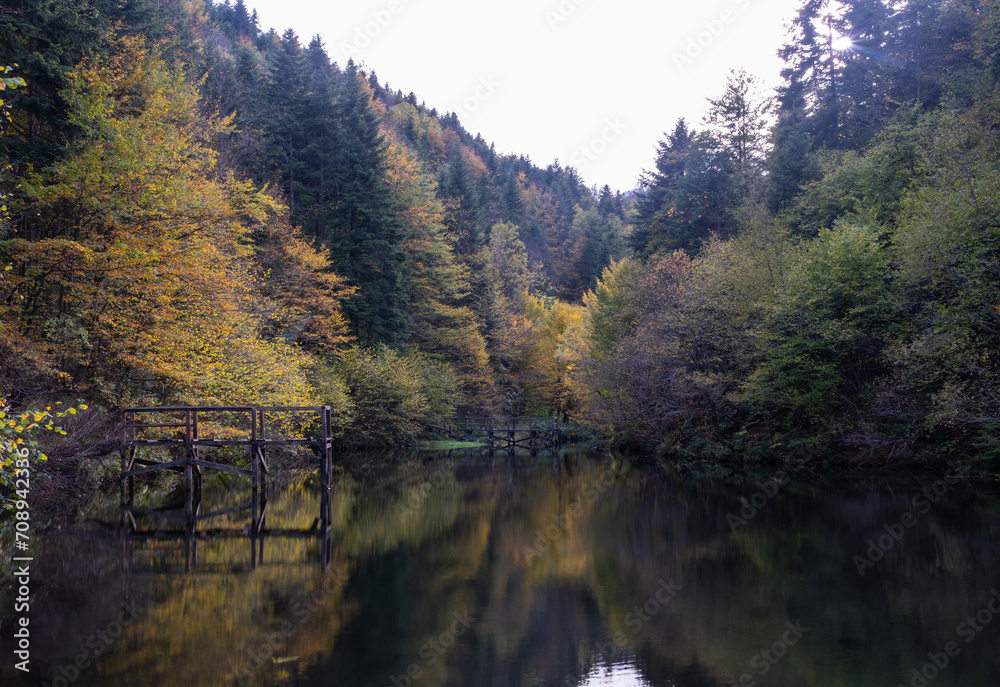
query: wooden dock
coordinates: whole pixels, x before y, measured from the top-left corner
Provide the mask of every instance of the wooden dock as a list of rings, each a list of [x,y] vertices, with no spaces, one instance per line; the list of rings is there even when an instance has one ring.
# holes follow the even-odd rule
[[[557,449],[559,442],[559,428],[555,418],[517,417],[513,418],[473,417],[458,417],[444,422],[438,426],[430,426],[430,431],[437,436],[454,440],[475,442],[483,444],[491,451],[501,448],[510,451],[520,448],[534,452],[545,449]]]
[[[120,488],[123,566],[127,542],[151,539],[180,539],[184,542],[186,571],[197,561],[197,540],[207,537],[241,536],[250,538],[252,567],[263,561],[263,539],[270,536],[317,536],[323,539],[324,567],[329,566],[331,519],[332,426],[330,407],[165,406],[128,408],[123,411]],[[320,514],[308,530],[274,532],[267,529],[267,479],[271,451],[292,446],[309,446],[319,469],[321,489]],[[185,477],[186,501],[183,515],[134,505],[135,477],[165,470],[183,473]],[[203,470],[210,469],[248,477],[251,481],[251,495],[248,503],[215,512],[200,513]],[[244,529],[231,531],[198,531],[198,524],[208,519],[249,510],[250,522]],[[136,516],[153,516],[184,523],[183,530],[143,530],[137,525]]]

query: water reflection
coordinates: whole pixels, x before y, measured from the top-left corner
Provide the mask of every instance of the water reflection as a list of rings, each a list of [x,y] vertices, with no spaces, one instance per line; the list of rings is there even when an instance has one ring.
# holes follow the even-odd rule
[[[594,670],[584,678],[583,682],[580,683],[581,687],[648,687],[650,683],[645,680],[637,670],[633,663],[626,662],[603,668],[599,668]]]
[[[332,535],[329,496],[323,494],[316,516],[308,528],[273,528],[268,525],[268,500],[266,491],[259,495],[252,493],[250,501],[238,505],[215,509],[203,508],[201,490],[187,492],[186,505],[148,508],[123,503],[120,507],[120,554],[121,570],[129,576],[182,571],[186,573],[235,572],[254,570],[265,563],[265,547],[269,540],[294,539],[317,539],[322,551],[321,566],[324,571],[329,570],[332,554]],[[209,544],[227,539],[233,540],[246,549],[247,565],[233,567],[230,555],[214,560],[199,560],[199,544],[203,551]],[[237,517],[236,526],[210,526],[222,518]]]
[[[151,536],[132,544],[147,552],[120,570],[120,531],[94,525],[47,533],[39,557],[39,594],[32,606],[40,678],[50,682],[80,655],[93,663],[73,680],[74,685],[340,685],[414,687],[457,685],[912,685],[932,656],[949,663],[934,669],[933,687],[997,683],[999,622],[961,633],[958,626],[985,607],[1000,584],[1000,511],[994,490],[952,482],[934,492],[935,480],[838,484],[775,480],[771,474],[738,478],[638,469],[619,459],[566,453],[555,459],[500,455],[407,460],[390,469],[363,464],[338,473],[329,500],[329,529],[323,536],[267,537],[267,556],[254,567],[246,556],[247,537],[196,537],[198,553],[189,573],[177,542]],[[309,530],[322,504],[317,483],[307,476],[272,485],[266,511],[271,532]],[[114,622],[123,601],[135,602],[137,616],[96,656],[87,640]],[[246,493],[233,486],[210,493],[206,484],[205,513],[237,507]],[[246,516],[235,510],[196,528],[199,534],[240,527]],[[930,494],[927,508],[914,506],[920,494]],[[4,667],[4,682],[17,676]]]

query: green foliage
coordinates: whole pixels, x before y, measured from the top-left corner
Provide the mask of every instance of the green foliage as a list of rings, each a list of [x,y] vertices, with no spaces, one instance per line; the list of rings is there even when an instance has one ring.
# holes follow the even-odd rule
[[[750,176],[759,169],[765,158],[765,130],[768,116],[772,107],[766,95],[762,92],[760,80],[743,70],[730,69],[724,93],[720,97],[709,100],[710,107],[705,122],[713,126],[725,143],[737,165],[741,175]]]
[[[6,66],[0,65],[0,92],[26,86],[25,80],[19,76],[9,76],[17,66],[16,64],[12,66]],[[2,134],[11,118],[10,109],[11,105],[2,98],[0,98],[0,134]]]
[[[889,255],[878,232],[857,225],[841,224],[830,230],[825,230],[798,256],[779,295],[757,335],[763,360],[747,382],[747,397],[765,408],[781,408],[789,419],[793,417],[814,421],[835,408],[846,398],[858,398],[884,366],[882,355],[890,332],[886,329],[895,311],[891,289]]]
[[[897,416],[901,397],[920,408],[916,416],[924,418],[925,429],[946,430],[960,428],[977,436],[975,442],[994,451],[1000,444],[1000,424],[997,420],[997,385],[1000,374],[1000,274],[996,269],[1000,244],[1000,182],[995,171],[998,144],[993,133],[969,118],[946,114],[933,118],[929,140],[930,167],[936,171],[926,184],[904,198],[895,240],[902,289],[914,313],[909,329],[893,351],[895,364],[894,409]]]
[[[630,258],[624,258],[619,262],[614,261],[602,271],[601,278],[593,292],[586,293],[584,301],[590,312],[591,339],[594,353],[598,356],[612,348],[616,343],[635,331],[642,314],[641,310],[639,289],[646,274],[645,268],[641,262]]]
[[[26,86],[24,79],[18,76],[8,76],[17,65],[12,66],[0,66],[0,81],[0,92]],[[0,138],[11,118],[11,105],[0,97]],[[6,203],[6,194],[0,191],[0,235],[6,231],[6,224],[9,219],[9,215]],[[6,176],[10,167],[2,166],[0,170],[0,175]],[[0,166],[5,164],[5,160],[0,159]]]
[[[372,348],[354,348],[347,352],[335,365],[335,371],[342,380],[352,405],[351,418],[344,439],[348,444],[375,445],[387,445],[411,442],[429,424],[451,416],[460,400],[458,379],[450,366],[419,353],[402,354],[384,345],[378,345]]]
[[[882,132],[873,146],[861,155],[851,150],[839,154],[827,152],[819,157],[820,164],[828,169],[822,179],[806,183],[788,213],[788,218],[798,233],[814,237],[820,229],[830,229],[837,220],[851,218],[855,221],[865,221],[883,225],[895,222],[900,210],[903,196],[928,174],[922,138],[928,133],[917,116],[913,115],[901,119]]]
[[[785,210],[795,198],[802,186],[820,176],[816,163],[813,143],[807,135],[807,125],[804,114],[800,109],[781,114],[771,134],[775,144],[766,164],[769,174],[769,181],[766,193],[767,206],[770,212],[777,214]]]
[[[389,144],[382,131],[380,117],[367,84],[353,63],[349,61],[341,83],[336,113],[344,129],[334,171],[338,192],[328,243],[334,268],[360,289],[345,307],[354,327],[354,335],[363,342],[400,342],[408,337],[412,323],[409,316],[408,283],[410,268],[408,257],[404,249],[405,229],[389,183]]]
[[[35,477],[31,473],[33,455],[33,461],[47,461],[47,455],[40,450],[39,434],[47,432],[66,436],[66,431],[56,424],[58,420],[77,414],[78,410],[85,410],[89,407],[84,403],[64,408],[49,406],[42,410],[15,412],[11,410],[6,399],[0,396],[0,499],[4,499],[3,510],[13,510],[13,502],[9,494],[15,490],[18,469],[28,469],[20,475],[28,477],[29,482]]]
[[[668,137],[659,144],[656,162],[656,171],[643,173],[642,182],[643,189],[638,202],[638,229],[632,236],[633,249],[647,257],[656,253],[684,249],[694,254],[712,234],[728,236],[736,229],[732,214],[736,204],[737,176],[736,151],[730,150],[713,133],[689,131],[682,117]]]
[[[579,207],[573,221],[573,231],[583,239],[579,260],[573,271],[576,281],[572,288],[574,292],[583,293],[595,287],[603,269],[613,261],[622,259],[625,253],[624,246],[624,227],[619,217],[612,213],[602,212],[598,209],[584,210]]]

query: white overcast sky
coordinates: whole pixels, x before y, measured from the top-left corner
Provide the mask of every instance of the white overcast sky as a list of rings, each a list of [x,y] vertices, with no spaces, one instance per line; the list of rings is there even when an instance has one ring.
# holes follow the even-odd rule
[[[743,67],[772,86],[778,84],[780,63],[775,53],[785,40],[785,27],[802,0],[502,0],[498,2],[455,0],[244,0],[249,10],[257,9],[262,30],[293,28],[303,44],[319,33],[331,58],[342,66],[352,57],[393,89],[411,93],[440,112],[456,111],[466,129],[495,144],[498,153],[526,155],[541,168],[558,159],[562,165],[576,167],[587,185],[607,185],[623,191],[634,187],[642,170],[652,168],[657,143],[681,116],[698,129],[707,110],[706,98],[721,95],[729,69]]]

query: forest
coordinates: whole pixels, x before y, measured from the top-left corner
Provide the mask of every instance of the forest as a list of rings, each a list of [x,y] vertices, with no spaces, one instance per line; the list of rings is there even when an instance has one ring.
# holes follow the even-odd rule
[[[241,0],[9,0],[0,10],[0,68],[4,69],[0,150],[0,391],[8,414],[83,398],[92,419],[129,406],[179,404],[331,405],[345,446],[398,446],[412,441],[428,425],[457,414],[556,416],[611,445],[666,456],[713,459],[795,456],[807,461],[892,462],[963,456],[989,467],[1000,455],[1000,5],[996,0],[804,0],[789,27],[779,89],[766,92],[759,77],[734,68],[699,121],[670,121],[635,189],[588,188],[574,168],[501,153],[458,120],[357,66],[332,62],[320,38],[263,28]]]

